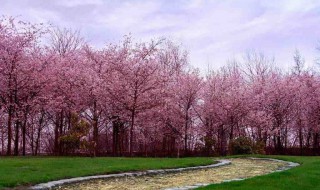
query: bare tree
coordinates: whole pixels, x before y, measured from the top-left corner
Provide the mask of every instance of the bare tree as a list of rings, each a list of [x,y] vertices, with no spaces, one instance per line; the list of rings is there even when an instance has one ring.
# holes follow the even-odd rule
[[[58,53],[59,53],[60,56],[64,56],[67,52],[71,52],[74,51],[80,47],[84,44],[84,40],[83,39],[80,35],[80,31],[78,30],[74,30],[66,28],[60,29],[62,28],[54,27],[50,32],[50,34],[51,48]]]
[[[297,49],[296,49],[293,56],[294,62],[295,64],[293,70],[294,68],[294,73],[298,75],[300,75],[303,70],[305,62],[304,58],[301,55],[300,51]]]

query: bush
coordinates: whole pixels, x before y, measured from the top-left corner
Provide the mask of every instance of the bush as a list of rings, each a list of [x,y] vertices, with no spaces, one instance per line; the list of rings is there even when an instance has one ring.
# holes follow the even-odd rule
[[[251,139],[247,137],[238,137],[230,142],[229,149],[231,154],[252,154],[253,152],[253,143]]]
[[[59,138],[60,144],[62,148],[62,152],[66,155],[70,153],[74,153],[78,150],[84,147],[88,150],[89,145],[90,144],[86,142],[82,142],[84,141],[83,136],[84,137],[89,133],[90,127],[89,123],[79,117],[76,113],[72,113],[71,118],[71,125],[69,131],[64,135]]]
[[[253,153],[256,154],[265,154],[265,143],[262,141],[257,141],[254,145],[253,149]]]
[[[200,150],[200,151],[205,154],[203,155],[212,156],[214,153],[214,146],[216,143],[215,139],[213,137],[206,135],[207,136],[203,137],[200,139],[202,142],[203,143],[199,144],[196,150]],[[203,145],[204,143],[204,147]]]

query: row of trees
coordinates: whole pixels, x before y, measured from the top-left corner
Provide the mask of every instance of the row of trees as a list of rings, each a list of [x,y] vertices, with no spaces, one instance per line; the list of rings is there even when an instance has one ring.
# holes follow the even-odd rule
[[[320,107],[320,77],[316,72],[304,70],[302,57],[296,52],[294,58],[296,65],[291,72],[283,72],[273,67],[273,60],[266,58],[261,54],[251,53],[241,62],[233,61],[218,71],[209,71],[206,77],[201,77],[198,71],[188,66],[188,54],[177,45],[167,40],[159,40],[146,43],[133,43],[128,36],[119,44],[109,44],[101,49],[96,49],[85,43],[78,33],[67,29],[60,29],[16,21],[11,18],[5,18],[0,21],[0,151],[2,155],[50,154],[59,155],[72,154],[115,155],[174,156],[182,154],[200,153],[225,155],[228,151],[228,146],[231,141],[239,137],[248,137],[254,142],[273,149],[280,153],[289,148],[295,147],[302,151],[309,148],[319,149]]]

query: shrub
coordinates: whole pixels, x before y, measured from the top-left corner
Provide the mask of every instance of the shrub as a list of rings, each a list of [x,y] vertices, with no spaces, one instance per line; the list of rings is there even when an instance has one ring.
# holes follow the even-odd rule
[[[254,143],[253,149],[253,153],[256,154],[265,154],[265,143],[262,141],[256,141],[258,142]]]
[[[71,125],[69,131],[64,135],[63,135],[59,138],[60,144],[62,147],[63,154],[65,154],[74,153],[75,151],[80,149],[84,147],[88,147],[89,143],[83,142],[86,139],[82,139],[89,133],[90,126],[89,123],[84,120],[79,118],[79,117],[76,113],[72,113],[71,118]],[[83,146],[86,145],[88,146]]]
[[[206,136],[201,138],[201,143],[197,144],[196,145],[196,150],[198,150],[202,152],[203,153],[208,156],[212,156],[214,153],[214,146],[216,143],[215,139],[211,136],[206,135]]]
[[[251,139],[247,137],[238,137],[230,142],[229,149],[231,154],[252,154],[253,152],[253,143]]]

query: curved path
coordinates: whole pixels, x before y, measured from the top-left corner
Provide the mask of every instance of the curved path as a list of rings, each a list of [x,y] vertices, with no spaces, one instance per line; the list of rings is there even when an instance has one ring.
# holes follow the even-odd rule
[[[76,178],[56,181],[38,185],[33,187],[33,189],[49,189],[51,188],[67,190],[94,190],[98,189],[105,190],[117,189],[121,190],[126,189],[134,190],[153,189],[180,190],[190,189],[214,183],[218,183],[235,180],[240,180],[277,171],[285,170],[299,165],[295,163],[272,159],[266,159],[248,158],[244,159],[237,158],[233,159],[225,160],[220,160],[218,164],[214,164],[206,166],[193,167],[176,169],[156,170],[150,170],[143,172],[139,172],[116,174],[97,176],[92,176],[80,178]]]

